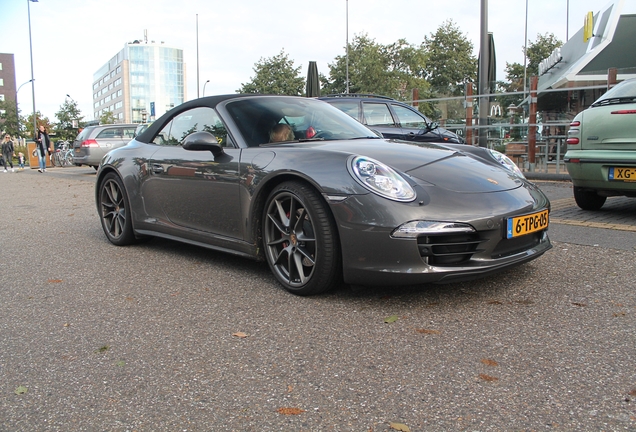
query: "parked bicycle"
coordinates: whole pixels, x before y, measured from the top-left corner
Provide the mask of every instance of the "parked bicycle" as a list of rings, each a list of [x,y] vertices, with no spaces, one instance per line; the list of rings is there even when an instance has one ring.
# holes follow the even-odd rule
[[[66,141],[59,141],[56,147],[57,147],[51,156],[51,160],[54,166],[58,167],[73,166],[73,150],[70,143]]]

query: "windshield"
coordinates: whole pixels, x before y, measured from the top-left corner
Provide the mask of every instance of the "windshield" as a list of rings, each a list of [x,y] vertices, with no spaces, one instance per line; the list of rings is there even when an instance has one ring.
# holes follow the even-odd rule
[[[594,106],[606,105],[609,104],[636,101],[636,79],[630,79],[620,83],[608,91],[591,105]]]
[[[278,96],[265,96],[261,97],[251,97],[229,102],[225,107],[238,127],[244,139],[248,146],[256,146],[264,144],[294,141],[300,142],[318,140],[341,140],[363,138],[379,138],[372,131],[331,105],[325,102],[307,98]]]

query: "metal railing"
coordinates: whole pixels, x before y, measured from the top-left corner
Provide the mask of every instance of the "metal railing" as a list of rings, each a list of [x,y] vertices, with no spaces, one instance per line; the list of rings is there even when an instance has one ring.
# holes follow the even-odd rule
[[[586,95],[586,102],[578,111],[558,112],[537,111],[536,127],[537,135],[535,150],[535,161],[532,165],[528,161],[528,131],[531,125],[528,120],[530,96],[528,91],[522,91],[502,93],[493,93],[485,95],[455,96],[419,99],[405,102],[413,105],[428,104],[434,106],[437,113],[456,113],[467,112],[467,108],[471,108],[473,113],[477,113],[480,98],[488,98],[493,100],[488,118],[489,125],[476,124],[479,118],[478,113],[472,116],[472,125],[466,125],[466,118],[449,119],[442,116],[433,119],[443,127],[465,138],[469,128],[472,132],[473,140],[469,144],[477,145],[477,137],[482,129],[487,129],[487,146],[504,152],[507,143],[525,144],[526,151],[521,154],[516,154],[514,159],[522,171],[564,174],[568,173],[562,160],[568,148],[566,142],[570,123],[576,114],[593,102],[598,96],[598,90],[607,90],[608,85],[600,85],[539,90],[540,97],[550,93],[565,92],[582,92],[593,91],[591,95]],[[514,111],[510,112],[510,107],[499,105],[497,109],[491,108],[502,102],[511,100],[511,96],[517,97],[522,96],[521,102],[514,106]]]

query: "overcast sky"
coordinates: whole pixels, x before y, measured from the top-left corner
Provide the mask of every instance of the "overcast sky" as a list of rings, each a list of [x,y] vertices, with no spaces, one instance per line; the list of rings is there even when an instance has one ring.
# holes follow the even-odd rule
[[[317,1],[295,0],[42,0],[33,3],[27,0],[0,0],[0,52],[15,54],[17,86],[31,79],[29,47],[28,4],[30,9],[36,108],[52,121],[67,94],[77,101],[86,121],[93,119],[92,98],[93,74],[129,42],[144,38],[144,30],[148,31],[148,40],[183,49],[186,66],[186,100],[197,98],[197,17],[198,13],[199,89],[202,96],[204,81],[210,80],[205,89],[206,95],[232,93],[254,76],[253,66],[262,58],[269,58],[284,50],[305,75],[310,60],[317,61],[319,72],[328,75],[328,65],[339,55],[344,55],[347,35],[347,3],[349,42],[356,35],[364,33],[381,44],[390,44],[404,37],[409,43],[418,45],[448,19],[452,19],[473,44],[475,56],[479,49],[481,0],[321,0]],[[528,0],[527,27],[528,40],[534,41],[538,34],[553,33],[565,43],[566,30],[571,38],[583,25],[584,16],[587,11],[599,12],[609,1],[595,0]],[[524,31],[526,19],[526,0],[488,0],[488,28],[494,35],[497,57],[497,80],[503,80],[505,63],[523,62]],[[32,111],[31,85],[27,84],[18,93],[22,115]],[[625,0],[623,12],[636,13],[636,0]]]

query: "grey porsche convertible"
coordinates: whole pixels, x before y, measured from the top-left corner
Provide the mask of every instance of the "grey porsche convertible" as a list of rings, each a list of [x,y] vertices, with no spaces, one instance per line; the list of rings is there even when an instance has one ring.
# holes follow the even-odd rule
[[[550,202],[540,189],[528,181],[504,155],[471,146],[405,142],[385,139],[326,102],[300,97],[253,95],[227,95],[200,98],[183,104],[166,113],[127,145],[109,152],[102,160],[96,177],[96,206],[107,240],[121,247],[149,237],[161,237],[265,261],[280,284],[293,294],[308,295],[320,293],[341,283],[363,286],[441,283],[477,278],[534,260],[552,247],[547,234]]]

